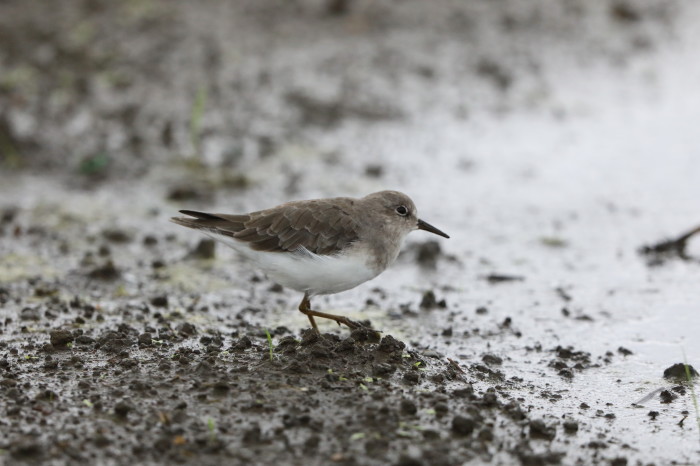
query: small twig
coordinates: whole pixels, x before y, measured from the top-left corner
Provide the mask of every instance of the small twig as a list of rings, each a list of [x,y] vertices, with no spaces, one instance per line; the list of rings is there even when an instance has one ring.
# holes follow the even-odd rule
[[[642,246],[639,250],[640,253],[646,255],[657,255],[675,253],[683,259],[687,260],[689,257],[686,253],[687,241],[693,236],[700,232],[700,225],[677,238],[676,239],[666,240],[660,242],[649,246]]]
[[[523,281],[525,277],[516,275],[504,274],[494,273],[479,277],[485,280],[492,284],[499,283],[518,281]]]
[[[450,358],[447,358],[447,359],[452,367],[459,372],[463,374],[465,374],[464,370],[462,370],[462,369],[457,362]]]

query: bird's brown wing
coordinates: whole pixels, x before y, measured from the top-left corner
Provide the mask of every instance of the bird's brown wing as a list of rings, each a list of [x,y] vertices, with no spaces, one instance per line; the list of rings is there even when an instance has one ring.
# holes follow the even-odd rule
[[[277,252],[297,251],[303,248],[318,255],[331,255],[339,252],[351,243],[358,239],[358,231],[357,224],[349,214],[345,204],[336,199],[331,202],[327,200],[291,202],[274,208],[242,215],[211,214],[186,210],[180,212],[195,218],[175,217],[172,221],[183,226],[205,230],[248,243],[251,248],[258,251]]]

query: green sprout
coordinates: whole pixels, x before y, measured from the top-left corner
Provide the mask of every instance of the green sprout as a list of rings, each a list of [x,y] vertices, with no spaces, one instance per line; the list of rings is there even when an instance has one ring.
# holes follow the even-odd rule
[[[690,367],[687,363],[687,359],[684,351],[683,350],[684,366],[685,372],[688,383],[690,388],[691,394],[691,399],[692,399],[695,411],[696,422],[698,427],[700,433],[700,410],[699,410],[697,397],[694,389],[694,385],[693,381]]]
[[[78,169],[80,174],[89,176],[103,174],[108,167],[110,160],[109,155],[105,152],[99,152],[93,155],[85,157],[80,163]]]
[[[212,443],[216,442],[217,438],[216,429],[216,424],[214,419],[212,418],[208,418],[207,421],[207,425],[210,435],[210,439]]]
[[[190,125],[190,137],[194,152],[196,157],[201,157],[201,125],[205,109],[207,97],[207,89],[203,86],[199,86],[191,112]]]
[[[269,349],[269,356],[271,363],[273,360],[273,356],[274,346],[272,341],[272,337],[267,329],[265,329],[265,333],[267,338]]]
[[[85,398],[82,402],[86,407],[91,408],[94,406],[92,402],[90,400],[86,399]]]
[[[412,424],[404,422],[399,422],[399,427],[396,432],[397,435],[403,437],[412,437],[415,435],[415,431],[422,431],[426,428],[417,424]]]
[[[546,236],[540,238],[540,242],[545,246],[552,248],[565,248],[568,244],[566,240],[562,238],[551,236],[553,237]]]

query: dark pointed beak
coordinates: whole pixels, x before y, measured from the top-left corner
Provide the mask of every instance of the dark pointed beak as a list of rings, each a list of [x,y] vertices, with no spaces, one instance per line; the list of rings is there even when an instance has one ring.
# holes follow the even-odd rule
[[[417,223],[418,229],[424,230],[435,234],[446,238],[450,238],[447,234],[438,229],[424,221],[419,219]]]

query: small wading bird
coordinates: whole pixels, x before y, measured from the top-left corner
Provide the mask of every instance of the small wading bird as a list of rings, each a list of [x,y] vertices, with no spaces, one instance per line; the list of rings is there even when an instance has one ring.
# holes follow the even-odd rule
[[[407,234],[418,229],[449,238],[447,234],[418,218],[415,205],[407,195],[394,191],[380,191],[359,199],[346,197],[288,202],[272,208],[240,215],[216,214],[184,210],[179,211],[189,217],[176,217],[171,219],[174,223],[198,230],[226,244],[254,262],[272,279],[284,286],[305,293],[298,309],[307,316],[313,328],[318,331],[314,317],[330,319],[352,328],[362,327],[359,323],[342,316],[311,310],[310,298],[317,295],[340,293],[355,287],[377,276],[393,263]]]

